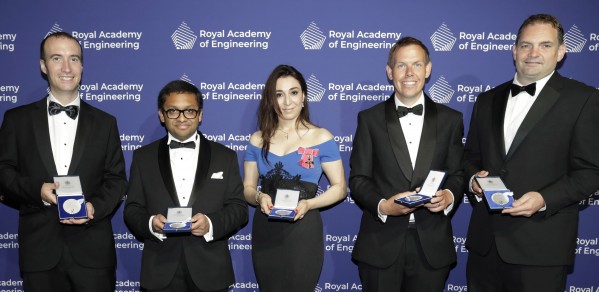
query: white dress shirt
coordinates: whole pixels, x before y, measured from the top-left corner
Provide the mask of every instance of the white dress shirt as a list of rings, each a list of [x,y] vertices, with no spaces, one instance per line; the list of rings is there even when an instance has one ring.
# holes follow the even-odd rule
[[[171,145],[171,141],[175,141],[183,143],[194,142],[196,146],[195,148],[179,148],[173,149],[169,148],[170,163],[174,182],[177,194],[181,207],[186,207],[189,202],[195,180],[198,162],[200,143],[199,135],[196,134],[184,141],[180,141],[175,138],[169,133],[168,138],[167,145]],[[205,216],[209,223],[209,231],[204,236],[205,240],[208,242],[213,240],[213,232],[212,223],[208,216]],[[164,234],[154,232],[152,226],[152,221],[155,216],[151,216],[149,222],[149,228],[155,236],[161,240],[167,239]]]
[[[542,90],[555,71],[552,72],[552,73],[536,82],[535,91],[535,95],[531,96],[528,92],[524,91],[521,92],[515,96],[512,96],[510,89],[505,112],[503,129],[504,131],[504,138],[505,154],[507,154],[518,130],[526,116]],[[517,81],[517,72],[513,79],[513,84],[520,86],[524,86]],[[470,179],[469,184],[469,191],[474,192],[472,189],[472,183],[475,176],[474,174]],[[474,196],[478,202],[482,202],[482,197],[478,196]],[[545,205],[538,211],[546,211],[546,205]]]
[[[199,152],[199,138],[197,134],[184,141],[177,141],[169,132],[167,145],[170,145],[173,140],[181,143],[194,142],[196,146],[195,148],[183,148],[169,149],[171,170],[172,170],[173,178],[177,194],[181,207],[187,207],[194,183]]]
[[[521,92],[515,96],[512,96],[510,92],[506,107],[503,126],[504,132],[505,154],[507,154],[515,136],[517,131],[539,94],[553,74],[553,71],[552,73],[536,82],[535,95],[531,96],[528,92],[524,91]],[[524,86],[517,81],[517,72],[513,79],[513,83],[519,86]]]
[[[399,119],[409,153],[410,158],[413,170],[415,167],[423,127],[424,117],[426,113],[424,108],[424,93],[421,93],[421,95],[416,103],[409,107],[415,107],[419,104],[423,106],[423,110],[422,115],[416,115],[412,113],[408,113],[406,116],[399,118]],[[380,204],[386,199],[382,199],[379,203],[378,214],[382,222],[386,222],[387,216],[380,213]],[[398,98],[395,98],[395,107],[400,106],[408,107],[399,100]],[[453,209],[453,202],[443,211],[447,214]],[[415,218],[413,213],[411,212],[409,222],[415,222]]]
[[[410,107],[414,107],[418,105],[423,105],[423,110],[422,115],[416,115],[412,113],[408,113],[406,116],[399,118],[402,130],[406,141],[405,140],[409,153],[410,158],[413,170],[415,167],[422,131],[424,119],[425,112],[424,105],[424,94],[422,93],[418,101],[411,106],[407,106],[395,97],[395,109],[398,106]]]
[[[63,111],[55,115],[49,115],[47,112],[50,139],[52,152],[56,168],[58,175],[67,175],[68,173],[72,157],[78,122],[79,115],[74,119],[71,118]],[[47,99],[47,107],[51,101],[64,106],[68,106],[72,105],[80,107],[80,98],[78,97],[70,103],[65,105],[62,104],[50,93]]]

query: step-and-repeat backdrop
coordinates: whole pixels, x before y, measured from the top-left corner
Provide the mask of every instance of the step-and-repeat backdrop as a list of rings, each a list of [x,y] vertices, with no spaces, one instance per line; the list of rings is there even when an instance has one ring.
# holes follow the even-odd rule
[[[514,73],[511,49],[519,26],[528,15],[545,12],[556,15],[563,23],[568,54],[560,69],[562,75],[580,80],[595,87],[599,85],[599,3],[587,0],[555,1],[534,0],[478,1],[329,0],[279,1],[254,0],[240,1],[103,1],[1,1],[0,6],[0,119],[6,110],[41,99],[47,93],[47,84],[39,70],[39,43],[50,31],[70,32],[81,41],[85,62],[80,94],[83,100],[116,116],[118,120],[123,152],[128,166],[134,150],[164,136],[165,132],[157,117],[156,100],[158,91],[169,81],[179,78],[195,84],[203,93],[205,104],[201,129],[208,139],[224,144],[238,153],[241,167],[250,132],[256,131],[256,113],[266,77],[275,66],[282,63],[293,65],[303,73],[308,82],[311,117],[315,123],[330,130],[339,146],[347,174],[358,112],[385,100],[394,89],[385,76],[385,66],[389,49],[398,38],[409,35],[419,38],[429,47],[434,68],[424,90],[435,100],[463,112],[466,132],[472,108],[478,94],[512,78]],[[361,291],[357,267],[351,260],[351,253],[358,229],[361,211],[348,194],[347,198],[333,207],[323,211],[325,238],[325,262],[316,291]],[[599,264],[599,228],[599,193],[580,203],[581,216],[575,263],[568,278],[567,291],[595,291],[599,285],[595,271]],[[114,235],[118,258],[117,291],[139,291],[140,256],[144,245],[134,238],[122,221],[122,205],[113,217]],[[18,263],[17,210],[0,204],[0,291],[22,291]],[[230,291],[258,291],[251,262],[251,222],[229,239],[229,247],[233,257],[236,280]],[[453,219],[455,248],[458,254],[458,264],[451,270],[445,291],[466,291],[465,266],[468,251],[464,246],[471,206],[465,199]],[[329,185],[324,176],[319,187],[324,191]],[[250,219],[255,209],[250,206]]]

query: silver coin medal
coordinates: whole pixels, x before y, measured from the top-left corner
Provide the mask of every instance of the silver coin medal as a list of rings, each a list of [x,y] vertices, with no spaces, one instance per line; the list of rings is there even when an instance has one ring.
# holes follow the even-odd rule
[[[496,204],[500,206],[504,206],[509,203],[509,192],[498,192],[491,195],[491,200]]]
[[[422,195],[416,194],[412,194],[414,195],[410,195],[404,198],[406,199],[404,200],[412,202],[417,201],[424,199],[424,196]]]
[[[285,216],[289,215],[293,212],[290,210],[280,209],[275,211],[275,214],[283,216]],[[285,194],[284,197],[286,200],[290,198],[289,194]]]
[[[276,197],[273,208],[270,212],[269,215],[270,218],[280,220],[293,220],[295,213],[294,209],[296,208],[299,200],[299,190],[285,189],[277,189]]]
[[[289,215],[293,212],[290,210],[284,210],[280,209],[282,210],[277,210],[276,209],[275,214],[283,216],[285,216]]]
[[[169,227],[176,229],[184,228],[187,225],[183,222],[172,222],[174,223],[169,223]],[[176,212],[177,216],[181,216],[182,215],[182,211],[181,210],[177,210]]]
[[[184,228],[186,225],[185,223],[179,222],[173,222],[175,223],[171,223],[170,222],[169,227],[176,229]]]
[[[74,215],[72,214],[76,214],[80,212],[82,208],[82,204],[84,203],[84,199],[67,199],[63,204],[63,210],[69,214]]]

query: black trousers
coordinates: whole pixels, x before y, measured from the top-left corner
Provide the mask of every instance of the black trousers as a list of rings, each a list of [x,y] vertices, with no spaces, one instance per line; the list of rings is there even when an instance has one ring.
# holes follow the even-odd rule
[[[445,283],[450,270],[450,266],[445,267],[438,269],[433,268],[428,264],[420,244],[417,232],[415,228],[410,228],[406,237],[406,241],[403,249],[395,262],[389,268],[381,269],[362,263],[358,263],[359,272],[362,283],[363,292],[396,292],[400,291],[405,292],[440,292],[444,290]]]
[[[74,260],[68,247],[65,245],[61,259],[57,266],[47,271],[35,272],[22,272],[24,290],[28,292],[115,292],[116,275],[115,267],[101,269],[84,267],[80,265]]]
[[[179,262],[179,265],[175,273],[171,282],[165,289],[156,290],[152,290],[142,289],[142,291],[153,292],[183,292],[181,291],[190,292],[209,292],[202,290],[198,289],[192,278],[188,269],[186,259],[183,252],[181,252],[181,258]],[[211,291],[212,292],[224,292],[228,291],[228,287],[224,288],[226,289],[221,290]]]
[[[535,266],[511,264],[504,262],[499,255],[494,242],[489,254],[482,256],[471,251],[468,256],[467,269],[467,283],[469,292],[536,292],[540,291],[547,292],[561,292],[565,291],[567,270],[567,266]]]

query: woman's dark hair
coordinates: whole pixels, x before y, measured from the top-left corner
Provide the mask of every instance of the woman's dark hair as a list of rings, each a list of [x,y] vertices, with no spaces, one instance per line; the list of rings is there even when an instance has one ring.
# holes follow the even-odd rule
[[[262,156],[268,164],[268,154],[270,147],[270,142],[278,127],[278,118],[281,113],[277,100],[276,87],[278,79],[285,77],[292,77],[297,80],[300,84],[303,95],[307,97],[308,91],[307,84],[303,76],[298,70],[291,66],[287,65],[278,65],[269,76],[264,87],[258,111],[258,126],[262,136]],[[296,122],[296,127],[301,124],[307,127],[310,122],[307,98],[304,97],[303,106]]]

